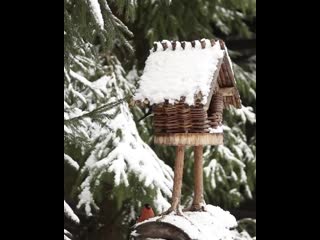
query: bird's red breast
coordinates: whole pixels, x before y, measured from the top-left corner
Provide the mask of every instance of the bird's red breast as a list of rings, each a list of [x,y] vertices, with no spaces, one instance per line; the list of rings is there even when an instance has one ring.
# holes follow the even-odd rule
[[[140,217],[138,218],[137,222],[141,222],[146,220],[155,216],[154,212],[152,208],[149,204],[144,204],[146,205],[142,208]]]

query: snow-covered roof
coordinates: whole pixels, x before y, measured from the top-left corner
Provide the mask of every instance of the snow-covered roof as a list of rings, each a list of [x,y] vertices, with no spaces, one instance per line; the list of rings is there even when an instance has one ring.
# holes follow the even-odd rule
[[[133,100],[140,101],[148,100],[149,104],[158,104],[166,101],[173,103],[184,98],[186,103],[193,106],[198,98],[204,106],[210,101],[217,84],[221,87],[235,87],[235,83],[232,64],[224,44],[221,40],[217,41],[215,40],[203,39],[190,42],[169,41],[165,40],[161,42],[155,42],[154,48],[150,50],[150,54],[146,62],[145,68],[140,80],[138,89]],[[236,90],[235,95],[238,95]]]

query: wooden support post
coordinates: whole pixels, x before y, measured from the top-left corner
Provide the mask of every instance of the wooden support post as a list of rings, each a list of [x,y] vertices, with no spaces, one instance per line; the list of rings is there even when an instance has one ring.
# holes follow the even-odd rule
[[[174,182],[172,198],[172,203],[171,210],[175,211],[178,213],[179,204],[180,204],[181,195],[182,183],[183,178],[184,158],[184,151],[185,147],[184,145],[180,145],[176,147],[176,155],[174,171]]]
[[[203,195],[203,147],[204,146],[200,145],[198,146],[194,146],[194,195],[193,203],[191,209],[191,210],[196,211],[200,211],[202,207],[204,202]]]
[[[179,206],[181,198],[181,193],[183,176],[184,160],[184,152],[185,146],[184,145],[180,145],[176,146],[176,156],[174,170],[174,176],[173,191],[172,195],[171,206],[168,210],[161,214],[163,216],[156,221],[161,221],[163,217],[164,217],[172,212],[174,212],[178,215],[182,216],[183,215],[181,211],[179,210]]]

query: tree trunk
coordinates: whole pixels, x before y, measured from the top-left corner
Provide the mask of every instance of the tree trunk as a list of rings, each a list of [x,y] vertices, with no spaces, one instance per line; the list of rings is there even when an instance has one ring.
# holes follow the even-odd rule
[[[194,197],[192,207],[193,208],[190,209],[198,211],[202,209],[201,208],[204,202],[203,199],[203,146],[201,145],[199,146],[195,146],[194,149]]]
[[[176,155],[174,171],[174,182],[172,198],[172,203],[171,210],[176,211],[177,211],[180,203],[181,195],[182,182],[183,178],[184,158],[184,146],[177,146],[176,149]]]

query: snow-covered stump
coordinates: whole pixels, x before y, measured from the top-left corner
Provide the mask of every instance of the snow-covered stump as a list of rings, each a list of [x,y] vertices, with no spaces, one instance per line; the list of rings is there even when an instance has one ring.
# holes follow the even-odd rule
[[[184,212],[184,216],[180,216],[173,214],[162,217],[155,217],[135,225],[131,234],[132,240],[153,240],[157,239],[178,240],[217,240],[221,239],[228,240],[234,239],[237,232],[234,230],[237,225],[236,219],[230,213],[212,205],[207,205],[204,212]]]

